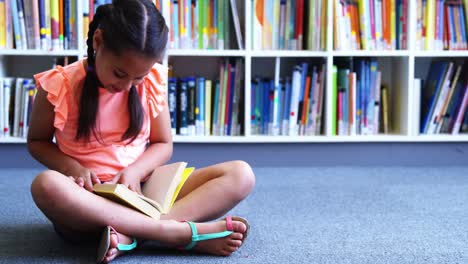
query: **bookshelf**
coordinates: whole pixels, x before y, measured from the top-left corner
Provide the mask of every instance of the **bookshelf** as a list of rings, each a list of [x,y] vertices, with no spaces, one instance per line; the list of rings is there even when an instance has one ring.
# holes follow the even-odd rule
[[[178,74],[188,76],[188,74],[213,76],[217,74],[217,60],[224,58],[241,58],[243,62],[243,80],[242,84],[245,90],[244,97],[244,133],[240,136],[186,136],[174,135],[174,142],[185,143],[316,143],[413,142],[468,142],[468,134],[450,135],[445,134],[419,135],[413,123],[419,122],[415,116],[412,105],[419,102],[420,98],[416,98],[413,88],[413,78],[424,78],[432,58],[451,58],[457,60],[468,58],[468,51],[433,51],[417,50],[415,46],[416,12],[415,1],[408,1],[409,6],[407,30],[408,34],[408,50],[333,50],[333,27],[329,26],[326,33],[326,49],[322,51],[298,50],[254,50],[251,46],[252,39],[251,22],[252,1],[236,0],[239,13],[245,49],[241,50],[230,49],[222,50],[176,49],[169,49],[164,63],[173,65]],[[290,71],[292,67],[288,65],[304,61],[314,62],[321,61],[325,64],[324,117],[322,134],[315,136],[276,136],[256,135],[252,133],[250,124],[251,80],[254,76],[263,75],[273,78],[276,64],[279,60],[281,64],[281,71]],[[390,134],[341,136],[332,135],[332,66],[337,62],[350,57],[357,58],[376,58],[384,81],[391,84],[392,88],[389,92],[392,120],[393,125]],[[31,50],[0,49],[0,77],[11,76],[29,77],[34,73],[47,69],[53,57],[71,57],[75,59],[82,59],[85,55],[84,42],[79,42],[76,50],[51,51]],[[329,0],[327,4],[327,19],[328,25],[333,25],[333,1]],[[0,143],[24,143],[26,139],[7,137],[1,137]],[[77,25],[78,29],[84,27],[82,17],[78,15]],[[81,1],[77,1],[77,14],[82,13]],[[231,34],[231,41],[236,41],[233,28]],[[82,32],[78,30],[78,37],[83,38]]]

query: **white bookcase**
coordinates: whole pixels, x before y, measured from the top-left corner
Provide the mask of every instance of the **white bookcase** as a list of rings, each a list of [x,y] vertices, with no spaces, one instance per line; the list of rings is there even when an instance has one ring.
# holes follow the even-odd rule
[[[213,61],[221,57],[239,57],[244,59],[245,115],[243,136],[174,136],[174,142],[189,143],[299,143],[303,142],[324,143],[371,142],[468,142],[468,134],[453,135],[420,135],[414,128],[414,122],[418,122],[412,109],[412,105],[421,99],[415,97],[413,89],[413,81],[414,77],[425,78],[429,65],[430,60],[435,57],[458,58],[462,59],[468,57],[468,51],[419,51],[414,48],[416,10],[415,1],[409,1],[408,40],[408,50],[382,51],[365,51],[361,50],[339,51],[333,51],[332,0],[328,0],[328,18],[327,47],[326,51],[251,50],[251,20],[252,0],[237,0],[238,7],[241,11],[240,16],[244,15],[242,26],[245,50],[200,50],[196,49],[184,50],[168,50],[165,63],[174,62],[174,67],[181,71],[196,75],[200,72],[196,61],[208,62]],[[274,65],[268,62],[275,61],[277,57],[282,61],[297,61],[321,59],[325,60],[327,85],[325,90],[324,119],[324,135],[316,136],[265,136],[251,135],[250,126],[250,82],[259,65],[273,77],[274,73]],[[332,81],[332,67],[335,61],[345,57],[377,57],[384,82],[391,84],[390,95],[390,107],[392,111],[392,129],[390,134],[379,135],[333,136],[331,132],[332,99],[331,95]],[[79,46],[79,50],[71,50],[51,52],[39,50],[10,50],[0,49],[0,77],[7,76],[14,76],[27,77],[36,72],[47,70],[53,57],[70,56],[81,60],[85,55],[84,40]],[[24,143],[26,139],[8,138],[0,138],[0,143]],[[78,15],[78,29],[82,28],[82,18]],[[81,13],[80,0],[78,4],[77,13]],[[83,39],[82,33],[79,29],[79,39]],[[176,63],[181,61],[189,63]],[[235,37],[230,39],[235,42]]]

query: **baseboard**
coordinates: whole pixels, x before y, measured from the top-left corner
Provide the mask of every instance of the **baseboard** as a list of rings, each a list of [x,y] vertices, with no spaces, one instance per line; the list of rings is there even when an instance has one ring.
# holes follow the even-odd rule
[[[197,167],[205,166],[229,160],[245,160],[255,167],[327,166],[462,166],[468,166],[468,143],[331,143],[290,143],[262,144],[258,143],[246,144],[239,143],[235,144],[217,143],[175,143],[172,161],[186,161]],[[3,144],[0,148],[0,168],[38,168],[43,167],[29,155],[25,144]]]

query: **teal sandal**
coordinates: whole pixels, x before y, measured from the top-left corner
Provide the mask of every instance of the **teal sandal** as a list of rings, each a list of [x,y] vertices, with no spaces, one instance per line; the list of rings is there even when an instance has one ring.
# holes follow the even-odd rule
[[[226,237],[233,233],[233,231],[232,220],[239,221],[245,224],[247,228],[242,240],[243,243],[246,238],[247,238],[248,233],[250,230],[250,226],[247,221],[247,220],[241,217],[239,217],[235,216],[235,217],[228,216],[224,219],[226,222],[226,231],[215,233],[202,234],[198,234],[197,228],[196,227],[194,223],[189,221],[185,221],[189,224],[192,232],[192,236],[190,244],[184,247],[185,250],[190,250],[194,248],[199,241],[209,240],[214,239]]]
[[[110,245],[110,236],[112,231],[116,233],[117,233],[115,229],[110,226],[106,226],[102,233],[101,240],[98,247],[97,258],[97,263],[102,263],[105,258],[109,249]],[[118,243],[117,248],[120,251],[130,251],[136,248],[137,246],[137,242],[135,238],[133,238],[133,240],[132,244],[122,244]]]

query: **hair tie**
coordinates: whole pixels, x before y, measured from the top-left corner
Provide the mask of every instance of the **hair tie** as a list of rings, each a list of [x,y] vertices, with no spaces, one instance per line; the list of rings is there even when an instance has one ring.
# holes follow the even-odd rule
[[[94,72],[94,67],[89,65],[88,63],[87,67],[87,71],[92,72]]]

